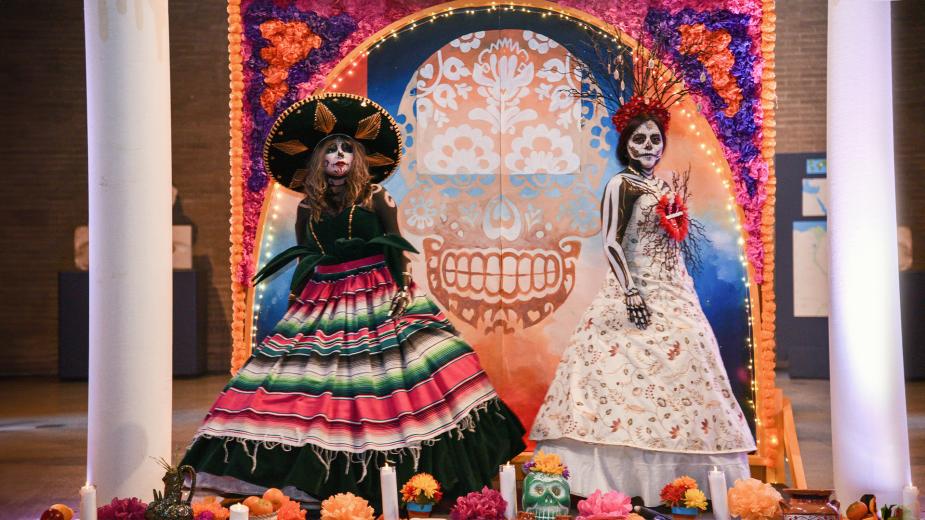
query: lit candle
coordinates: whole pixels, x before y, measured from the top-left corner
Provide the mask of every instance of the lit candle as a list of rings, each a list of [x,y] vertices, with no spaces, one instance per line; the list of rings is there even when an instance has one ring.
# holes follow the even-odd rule
[[[708,475],[710,488],[714,520],[729,520],[729,512],[727,498],[728,491],[724,472],[720,471],[714,466]]]
[[[395,469],[386,463],[380,470],[381,493],[383,512],[382,510],[383,520],[398,520],[399,515],[397,483]]]
[[[902,499],[903,507],[905,510],[903,513],[903,519],[919,520],[920,516],[919,493],[918,488],[910,483],[910,484],[903,488]]]
[[[229,520],[248,520],[249,512],[249,508],[241,503],[237,503],[230,506],[230,515]]]
[[[95,487],[88,482],[80,490],[80,506],[79,510],[81,520],[97,520],[96,490]]]
[[[507,504],[505,512],[505,518],[509,520],[515,518],[516,510],[516,476],[514,467],[510,463],[500,466],[500,474],[499,478],[500,484],[500,492]]]

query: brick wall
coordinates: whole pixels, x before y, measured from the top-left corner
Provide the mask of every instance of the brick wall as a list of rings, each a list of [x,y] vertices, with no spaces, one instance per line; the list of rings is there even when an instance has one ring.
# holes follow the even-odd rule
[[[0,286],[0,335],[3,339],[1,374],[57,374],[57,272],[73,269],[73,229],[87,223],[87,169],[83,13],[83,2],[69,0],[47,1],[41,9],[31,0],[10,0],[0,4],[0,68],[4,73],[0,88],[0,151],[3,161],[0,249],[3,253],[4,282]],[[194,266],[202,275],[200,297],[205,299],[203,326],[210,370],[228,370],[229,344],[228,217],[229,213],[227,100],[228,94],[225,4],[222,0],[170,2],[170,19],[173,144],[173,183],[178,189],[181,212],[194,226]]]
[[[925,3],[920,0],[904,0],[892,3],[893,40],[894,122],[895,163],[898,213],[898,222],[911,228],[913,243],[913,269],[925,271],[925,37]]]
[[[820,0],[778,0],[777,5],[778,153],[788,153],[824,151],[826,146],[826,62],[827,2]],[[894,122],[895,162],[898,214],[898,223],[911,227],[914,247],[914,269],[925,270],[925,38],[925,2],[918,0],[902,0],[891,3],[893,31]],[[857,86],[858,95],[872,95],[865,90],[863,76],[859,75]],[[859,74],[863,73],[863,64],[858,65]]]
[[[86,176],[86,129],[82,2],[71,0],[47,0],[39,10],[31,0],[5,0],[0,7],[0,68],[5,74],[0,86],[0,148],[3,162],[0,250],[3,254],[4,283],[0,284],[0,337],[4,337],[2,374],[55,374],[57,369],[57,271],[73,269],[73,228],[87,221]],[[224,1],[183,0],[171,2],[170,11],[174,185],[179,189],[182,212],[195,226],[194,262],[203,277],[201,297],[206,300],[204,332],[210,370],[223,371],[228,368],[230,303],[228,273],[227,99],[228,89]],[[778,0],[778,140],[780,152],[820,151],[825,149],[825,62],[826,2],[819,0]],[[900,221],[913,225],[917,269],[925,269],[925,226],[916,223],[925,221],[925,124],[925,41],[917,35],[925,34],[925,2],[907,0],[893,3],[894,17],[896,164]],[[862,80],[858,83],[859,95],[864,93]]]

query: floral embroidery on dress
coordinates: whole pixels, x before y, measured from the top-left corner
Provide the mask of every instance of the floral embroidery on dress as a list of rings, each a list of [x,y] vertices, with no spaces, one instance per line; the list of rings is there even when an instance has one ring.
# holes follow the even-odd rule
[[[663,261],[646,255],[647,243],[658,224],[654,206],[669,187],[663,180],[651,179],[646,182],[650,190],[639,197],[633,209],[623,242],[628,267],[652,315],[652,323],[647,329],[638,329],[629,322],[621,288],[612,272],[608,272],[604,285],[580,320],[560,363],[531,432],[532,440],[547,440],[565,437],[588,442],[673,452],[720,453],[752,451],[755,444],[744,415],[732,393],[714,333],[701,308],[692,279],[682,261],[672,262],[673,268],[666,269]]]

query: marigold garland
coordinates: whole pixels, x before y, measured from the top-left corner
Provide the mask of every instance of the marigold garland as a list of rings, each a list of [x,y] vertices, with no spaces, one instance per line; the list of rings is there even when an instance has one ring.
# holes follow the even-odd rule
[[[232,349],[231,372],[236,373],[251,354],[245,339],[246,301],[246,282],[242,284],[239,271],[246,260],[244,253],[243,170],[242,166],[243,150],[243,121],[242,104],[244,87],[243,58],[241,51],[241,43],[243,28],[241,21],[241,0],[229,0],[227,9],[229,29],[229,76],[231,90],[229,103],[230,109],[230,182],[231,204],[230,229],[231,240],[230,255],[232,303]]]
[[[775,257],[775,220],[776,180],[774,159],[776,144],[776,81],[775,66],[776,17],[774,0],[762,0],[762,8],[760,37],[763,62],[761,81],[761,106],[763,114],[762,157],[767,167],[766,198],[762,209],[760,238],[764,249],[764,264],[760,311],[760,334],[756,348],[755,362],[757,385],[757,413],[759,422],[759,452],[771,460],[778,460],[779,442],[772,442],[779,436],[775,418],[779,411],[779,391],[775,386],[776,345],[775,336],[775,324],[776,310],[774,283]]]

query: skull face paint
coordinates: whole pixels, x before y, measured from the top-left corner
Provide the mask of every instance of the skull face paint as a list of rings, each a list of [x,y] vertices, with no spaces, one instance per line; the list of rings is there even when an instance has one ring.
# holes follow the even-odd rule
[[[650,173],[655,166],[660,160],[662,156],[664,148],[663,135],[654,121],[649,120],[638,127],[636,129],[630,137],[627,144],[627,151],[630,158],[639,163],[640,167],[647,173]]]
[[[601,114],[593,103],[583,104],[567,91],[584,87],[573,73],[574,59],[559,43],[527,30],[481,31],[455,40],[424,61],[409,84],[399,110],[411,138],[400,174],[409,190],[400,207],[403,233],[421,244],[429,291],[450,313],[483,332],[510,334],[541,324],[564,304],[574,288],[583,240],[596,236],[599,229],[599,195],[595,194],[608,162]]]
[[[353,163],[354,151],[352,143],[341,137],[334,137],[322,143],[324,156],[324,172],[328,177],[337,178],[342,178],[346,175]]]
[[[566,479],[561,475],[553,475],[544,473],[530,472],[524,477],[522,502],[524,510],[534,514],[537,520],[554,520],[557,515],[565,515],[569,513],[570,499],[570,488]]]

